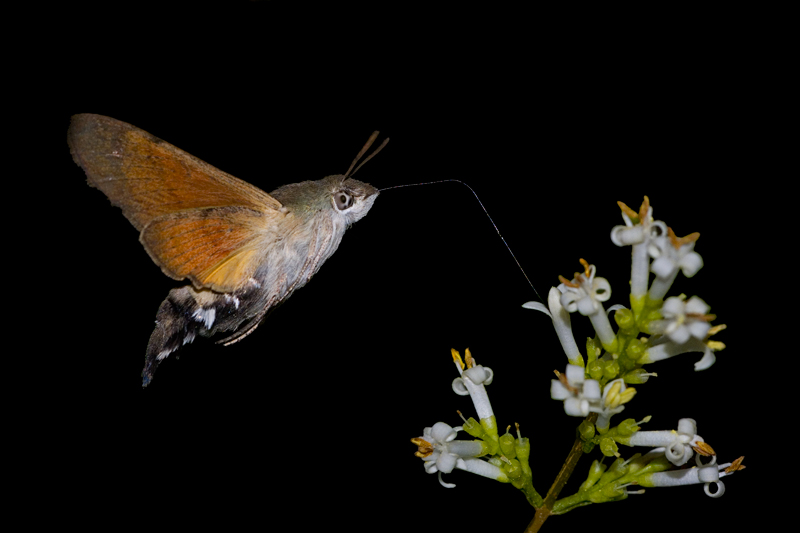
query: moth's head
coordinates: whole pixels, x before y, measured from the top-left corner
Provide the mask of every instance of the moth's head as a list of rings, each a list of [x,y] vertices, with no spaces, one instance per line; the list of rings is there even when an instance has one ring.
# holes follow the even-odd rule
[[[330,200],[334,211],[346,217],[347,223],[349,225],[363,218],[369,211],[379,193],[378,189],[366,183],[339,175],[329,177],[330,181],[332,185],[330,189]]]
[[[379,147],[359,163],[361,159],[377,138],[380,132],[374,131],[371,136],[353,161],[345,174],[326,177],[332,185],[330,191],[333,211],[346,217],[347,226],[364,217],[370,209],[380,191],[370,185],[351,178],[362,166],[384,148],[389,139],[385,139]]]

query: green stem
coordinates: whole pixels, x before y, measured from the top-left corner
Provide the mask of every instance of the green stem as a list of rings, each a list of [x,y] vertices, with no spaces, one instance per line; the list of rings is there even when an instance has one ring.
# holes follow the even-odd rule
[[[541,527],[550,515],[554,504],[557,499],[559,494],[574,470],[579,460],[583,453],[583,442],[578,435],[575,441],[564,464],[545,497],[544,504],[538,508],[534,517],[527,527],[524,533],[535,533],[539,531]],[[585,420],[594,426],[597,419],[597,413],[592,413]]]

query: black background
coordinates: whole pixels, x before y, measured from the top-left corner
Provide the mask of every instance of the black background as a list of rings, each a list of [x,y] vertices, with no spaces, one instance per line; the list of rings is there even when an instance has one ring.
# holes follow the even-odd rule
[[[373,129],[392,140],[356,177],[379,188],[444,179],[461,179],[474,189],[542,298],[560,275],[571,277],[583,256],[612,284],[612,303],[626,304],[630,250],[616,248],[608,239],[612,227],[622,223],[616,200],[637,208],[646,193],[656,212],[680,236],[697,230],[705,266],[693,280],[679,277],[671,294],[700,295],[729,329],[717,337],[728,345],[712,369],[695,374],[692,366],[701,354],[688,354],[651,366],[658,374],[615,421],[654,415],[648,429],[674,429],[680,417],[696,418],[699,432],[727,462],[743,454],[757,464],[758,399],[751,390],[770,370],[754,365],[753,316],[766,271],[754,230],[768,217],[760,193],[774,188],[773,154],[783,149],[769,138],[775,118],[766,80],[771,74],[743,34],[712,37],[687,23],[680,32],[643,25],[585,35],[592,21],[559,15],[496,13],[464,23],[443,15],[444,32],[418,7],[388,3],[372,11],[270,2],[231,3],[175,9],[113,6],[106,14],[80,10],[69,13],[41,73],[51,92],[43,157],[56,162],[57,172],[48,182],[54,238],[43,266],[49,312],[57,316],[47,334],[36,333],[38,371],[56,379],[62,400],[83,399],[86,406],[71,415],[88,433],[78,437],[81,459],[62,468],[96,481],[99,495],[121,524],[155,520],[164,525],[270,526],[289,518],[299,531],[329,525],[360,531],[434,527],[521,532],[534,513],[517,490],[458,471],[444,478],[458,487],[449,491],[425,473],[409,439],[439,420],[457,425],[456,409],[473,416],[470,400],[452,394],[450,348],[466,349],[497,374],[488,391],[501,427],[518,422],[533,444],[534,484],[543,496],[569,450],[576,424],[548,394],[552,371],[567,364],[547,317],[520,307],[536,296],[469,189],[455,182],[383,191],[368,216],[350,229],[339,249],[306,288],[297,292],[245,341],[226,348],[202,338],[161,365],[151,386],[139,392],[144,351],[158,306],[172,286],[139,245],[136,232],[71,161],[65,138],[70,115],[89,111],[129,122],[262,189],[344,172]],[[624,502],[582,508],[548,522],[546,531],[581,527],[732,527],[759,492],[752,468],[726,480],[726,496],[710,500],[700,486],[649,490]],[[573,317],[579,345],[590,332],[587,319]],[[584,458],[564,496],[584,478],[590,462]],[[68,516],[91,521],[92,512],[75,505]]]

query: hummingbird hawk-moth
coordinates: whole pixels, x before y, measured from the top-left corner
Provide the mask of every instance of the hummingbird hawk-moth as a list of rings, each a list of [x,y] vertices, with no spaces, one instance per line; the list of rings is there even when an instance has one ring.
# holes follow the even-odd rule
[[[112,118],[91,114],[73,115],[67,136],[73,160],[84,169],[90,186],[100,189],[140,233],[139,239],[149,255],[169,278],[191,281],[188,285],[172,289],[157,311],[156,326],[147,345],[142,386],[148,386],[160,362],[184,344],[192,342],[198,334],[206,338],[225,331],[229,334],[218,342],[227,345],[241,340],[256,328],[269,311],[307,283],[338,247],[347,228],[367,214],[379,193],[376,188],[352,178],[357,169],[384,147],[388,138],[356,168],[356,164],[378,137],[375,131],[345,174],[281,186],[268,194],[254,186],[224,172],[138,128]]]

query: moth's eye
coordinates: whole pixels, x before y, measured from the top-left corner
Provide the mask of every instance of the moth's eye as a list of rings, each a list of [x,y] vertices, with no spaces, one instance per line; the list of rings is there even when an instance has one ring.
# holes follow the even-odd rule
[[[353,197],[348,193],[343,191],[339,191],[334,194],[334,198],[337,209],[341,211],[350,208],[353,204]]]

